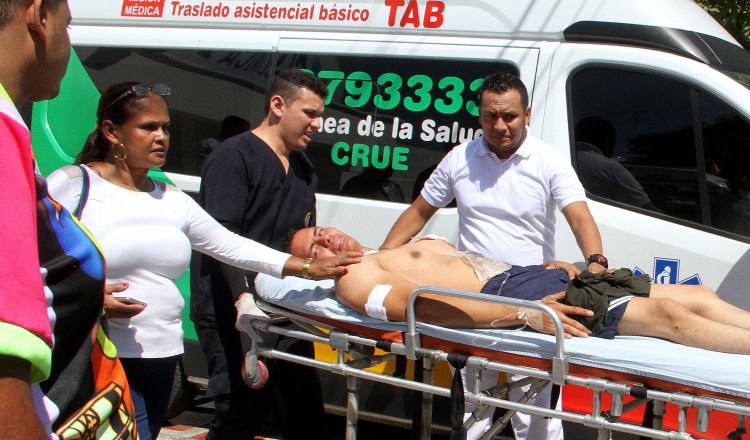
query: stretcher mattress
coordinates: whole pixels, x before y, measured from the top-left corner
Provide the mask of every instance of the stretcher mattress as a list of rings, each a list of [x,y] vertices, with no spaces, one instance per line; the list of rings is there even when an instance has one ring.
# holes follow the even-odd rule
[[[570,359],[570,372],[625,380],[649,384],[656,382],[659,386],[674,390],[704,391],[708,394],[722,394],[750,400],[750,376],[747,372],[750,356],[715,352],[681,345],[655,338],[631,336],[617,336],[612,340],[596,338],[574,338],[565,340],[565,350]],[[260,297],[268,303],[300,313],[342,323],[345,329],[347,324],[379,330],[383,332],[404,332],[406,323],[386,322],[362,315],[336,300],[333,281],[314,281],[293,277],[279,279],[261,274],[256,279],[256,288]],[[464,348],[472,348],[480,355],[492,359],[493,352],[515,355],[520,359],[552,359],[555,352],[555,340],[553,336],[532,331],[505,329],[452,329],[421,323],[416,327],[421,334],[439,341],[448,341]]]

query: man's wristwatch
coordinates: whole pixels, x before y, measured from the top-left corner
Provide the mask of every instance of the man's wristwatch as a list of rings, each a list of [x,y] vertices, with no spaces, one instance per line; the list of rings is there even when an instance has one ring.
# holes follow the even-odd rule
[[[312,279],[312,278],[309,273],[309,270],[311,266],[314,261],[314,258],[310,257],[307,258],[306,257],[302,266],[302,277],[305,279]]]
[[[588,257],[586,261],[588,267],[591,263],[597,263],[605,268],[608,268],[608,262],[607,258],[600,254],[595,253]]]

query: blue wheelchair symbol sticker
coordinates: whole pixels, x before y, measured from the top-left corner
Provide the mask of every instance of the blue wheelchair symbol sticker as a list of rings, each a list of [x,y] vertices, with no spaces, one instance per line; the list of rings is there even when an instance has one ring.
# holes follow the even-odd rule
[[[679,271],[679,260],[659,258],[655,258],[654,263],[654,274],[653,281],[657,284],[676,284]]]
[[[657,257],[654,260],[653,273],[651,277],[652,282],[656,284],[677,284],[698,285],[702,284],[700,277],[697,273],[681,280],[679,278],[679,271],[680,261],[681,260]],[[635,267],[633,271],[635,275],[644,275],[647,273],[638,267]]]

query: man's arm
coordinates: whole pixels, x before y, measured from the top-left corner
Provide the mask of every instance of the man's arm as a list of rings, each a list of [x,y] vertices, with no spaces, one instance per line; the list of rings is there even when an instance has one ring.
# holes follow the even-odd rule
[[[597,226],[588,208],[586,202],[580,201],[568,204],[562,211],[570,227],[583,254],[584,260],[593,254],[602,254],[602,243],[600,234]],[[587,266],[591,272],[598,272],[605,269],[602,265],[593,262]]]
[[[365,264],[354,266],[350,272],[338,280],[336,286],[336,294],[342,302],[361,313],[366,314],[365,306],[372,291],[379,285],[388,286],[388,293],[383,302],[389,321],[407,321],[406,307],[409,296],[418,286],[402,277],[389,271],[383,270],[378,264],[374,264],[372,259]],[[503,326],[518,325],[524,323],[517,318],[517,309],[503,305],[452,297],[426,294],[421,296],[416,302],[417,320],[446,327],[463,328],[488,328],[495,321],[503,321]]]
[[[219,262],[220,269],[225,282],[229,288],[235,301],[244,293],[250,291],[247,281],[246,272],[245,270],[230,265],[222,262]]]
[[[546,262],[543,264],[545,268],[549,270],[560,269],[565,271],[571,280],[580,274],[581,270],[573,264],[565,262],[555,260],[555,261]]]
[[[401,215],[394,224],[380,248],[383,249],[393,249],[407,242],[421,231],[430,218],[437,212],[438,208],[431,205],[420,195],[415,200]]]
[[[0,356],[0,405],[0,438],[9,440],[16,439],[47,440],[49,439],[42,426],[34,405],[30,385],[30,366],[28,362],[21,359],[9,356]]]
[[[419,321],[452,328],[500,328],[523,325],[526,321],[518,316],[519,308],[486,301],[437,295],[424,294],[415,302],[416,314]],[[390,321],[405,321],[408,297],[417,285],[396,274],[382,269],[375,259],[366,259],[361,263],[350,267],[349,273],[338,280],[336,286],[336,295],[345,304],[365,315],[365,306],[372,291],[377,285],[386,285],[390,287],[383,304],[386,308],[387,316]],[[560,296],[551,295],[543,301],[557,312],[562,320],[566,334],[577,336],[588,336],[589,332],[583,325],[568,316],[577,315],[591,316],[591,312],[583,308],[565,305],[557,302]],[[554,333],[550,319],[544,319],[543,324],[538,330],[548,333]]]

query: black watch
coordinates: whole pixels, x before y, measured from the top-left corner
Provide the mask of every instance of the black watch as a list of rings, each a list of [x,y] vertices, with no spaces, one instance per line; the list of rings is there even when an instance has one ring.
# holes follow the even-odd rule
[[[597,263],[605,268],[608,268],[608,262],[607,258],[600,254],[595,253],[588,257],[586,261],[588,267],[591,263]]]

